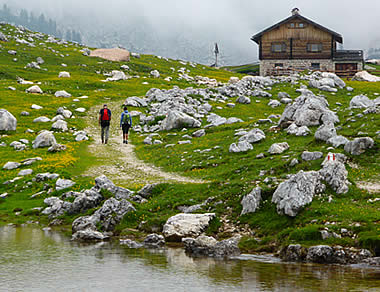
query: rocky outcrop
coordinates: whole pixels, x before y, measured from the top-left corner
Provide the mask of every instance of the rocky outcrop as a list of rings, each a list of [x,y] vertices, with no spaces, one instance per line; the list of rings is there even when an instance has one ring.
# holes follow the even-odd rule
[[[262,190],[260,187],[256,187],[248,194],[244,196],[241,202],[242,208],[241,216],[242,215],[249,213],[253,213],[259,208],[261,201],[261,196]]]
[[[161,125],[161,129],[163,130],[167,130],[178,129],[186,127],[197,128],[201,126],[201,122],[190,116],[186,114],[179,111],[173,110],[175,111],[170,111],[167,116],[163,121]]]
[[[374,141],[372,138],[368,137],[365,137],[361,138],[356,138],[352,141],[349,142],[345,145],[344,150],[348,153],[352,155],[360,155],[366,151],[368,149],[372,148],[374,145]]]
[[[246,141],[241,141],[236,144],[237,143],[232,143],[229,148],[229,152],[233,153],[246,152],[253,149],[253,146],[249,143]]]
[[[10,112],[5,109],[0,109],[0,131],[15,131],[17,126],[17,120]]]
[[[272,197],[272,202],[277,205],[277,212],[280,214],[285,214],[294,218],[298,213],[301,210],[308,204],[312,202],[314,195],[319,193],[323,191],[325,187],[321,182],[321,177],[319,173],[315,171],[303,172],[305,171],[301,171],[296,174],[291,176],[287,181],[281,183],[277,188]]]
[[[282,260],[293,262],[308,262],[324,264],[348,264],[367,263],[371,261],[372,254],[366,249],[344,248],[340,246],[334,246],[322,245],[312,246],[308,248],[303,247],[299,244],[293,244],[281,249],[280,256]]]
[[[346,137],[340,135],[338,136],[334,136],[330,138],[326,141],[327,143],[332,145],[335,148],[337,148],[341,146],[345,146],[349,141]]]
[[[349,188],[350,183],[347,178],[348,173],[343,162],[339,158],[338,154],[333,153],[329,153],[326,160],[322,164],[323,168],[319,172],[323,180],[327,182],[337,194],[347,193]]]
[[[189,254],[193,256],[207,256],[221,258],[226,257],[237,256],[241,254],[238,244],[240,240],[241,236],[236,236],[219,242],[212,237],[202,235],[196,238],[183,238],[182,241],[184,243],[185,251]]]
[[[380,77],[376,76],[371,74],[366,71],[359,71],[361,72],[357,72],[352,79],[354,81],[359,81],[376,82],[380,82]]]
[[[249,132],[239,138],[239,141],[246,141],[249,143],[255,143],[260,141],[266,138],[266,137],[263,131],[257,128],[250,130]]]
[[[280,143],[276,143],[272,144],[268,151],[271,154],[280,154],[285,151],[289,149],[289,146],[287,142],[284,142]]]
[[[301,154],[301,158],[306,161],[310,161],[317,160],[323,157],[323,153],[321,152],[313,152],[305,151]]]
[[[137,192],[137,194],[146,199],[149,199],[152,195],[153,189],[159,184],[155,183],[153,184],[148,184],[146,185],[141,189]]]
[[[34,149],[39,148],[45,147],[49,147],[57,143],[53,133],[49,131],[45,130],[43,130],[36,138],[32,143]]]
[[[98,192],[101,192],[101,190],[106,190],[110,192],[114,195],[116,199],[129,199],[133,193],[133,192],[125,188],[124,188],[117,186],[110,180],[104,175],[100,176],[95,179],[95,185],[91,190]]]
[[[325,98],[316,96],[311,92],[307,91],[303,91],[303,94],[297,98],[296,98],[294,102],[286,107],[279,121],[279,126],[288,126],[289,123],[294,123],[298,126],[314,126],[327,122],[337,123],[339,120],[336,114],[329,110],[327,101]]]
[[[375,106],[375,102],[367,97],[366,95],[358,95],[354,97],[353,97],[350,102],[350,108],[364,108],[364,109]]]
[[[64,189],[69,188],[75,185],[75,182],[71,180],[65,179],[58,179],[56,183],[56,190],[59,191]]]
[[[286,130],[288,134],[298,136],[306,136],[310,134],[310,129],[306,126],[298,126],[294,123],[292,123]]]
[[[131,203],[123,199],[119,201],[114,198],[109,198],[111,199],[106,200],[101,208],[96,211],[93,215],[80,217],[75,220],[72,225],[72,232],[73,234],[72,239],[83,239],[81,235],[84,234],[95,234],[96,237],[100,236],[100,240],[108,237],[103,233],[102,236],[98,233],[97,226],[103,231],[108,232],[113,231],[115,227],[123,218],[126,214],[130,212],[135,210]]]
[[[181,213],[176,215],[169,218],[163,227],[163,235],[167,241],[181,241],[182,238],[187,237],[196,237],[200,235],[209,225],[210,221],[215,217],[215,213],[195,214],[187,214]]]
[[[314,135],[315,139],[325,141],[325,142],[331,138],[336,136],[336,130],[334,126],[334,124],[329,122],[322,125],[318,128]]]

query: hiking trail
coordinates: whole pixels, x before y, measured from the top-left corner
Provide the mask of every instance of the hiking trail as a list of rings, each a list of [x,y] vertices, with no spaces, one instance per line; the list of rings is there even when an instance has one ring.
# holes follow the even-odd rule
[[[166,172],[155,166],[138,159],[134,151],[135,146],[131,143],[133,143],[134,136],[141,134],[130,131],[129,140],[129,144],[122,144],[122,132],[120,126],[120,116],[122,111],[121,106],[123,101],[116,102],[107,102],[108,107],[112,113],[112,117],[110,129],[110,136],[108,144],[101,144],[100,133],[101,128],[98,124],[98,114],[103,105],[99,105],[90,109],[86,118],[89,125],[85,130],[93,139],[88,148],[91,154],[95,156],[101,162],[100,165],[97,163],[85,171],[84,175],[97,177],[103,174],[116,183],[127,186],[134,185],[142,186],[149,183],[179,182],[180,183],[205,183],[205,181],[198,179],[194,179],[186,177],[173,173]]]

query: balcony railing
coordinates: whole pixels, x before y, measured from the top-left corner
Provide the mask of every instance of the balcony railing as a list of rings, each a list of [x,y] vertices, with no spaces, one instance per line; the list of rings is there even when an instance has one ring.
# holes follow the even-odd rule
[[[334,52],[333,58],[334,60],[343,61],[363,61],[364,57],[363,52],[362,50],[338,50]]]

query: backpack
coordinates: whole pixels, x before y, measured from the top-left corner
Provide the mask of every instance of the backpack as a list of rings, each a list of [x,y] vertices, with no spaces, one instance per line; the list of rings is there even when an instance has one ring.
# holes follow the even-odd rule
[[[104,121],[109,121],[110,119],[109,113],[108,109],[104,109],[103,111],[102,118],[100,118]]]
[[[128,113],[124,113],[123,115],[122,124],[126,125],[130,125],[130,116],[129,111]]]

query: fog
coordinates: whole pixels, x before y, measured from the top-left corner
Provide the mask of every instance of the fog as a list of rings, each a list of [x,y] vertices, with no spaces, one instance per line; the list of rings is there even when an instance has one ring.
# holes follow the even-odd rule
[[[90,45],[96,44],[95,38],[110,38],[113,32],[132,31],[137,31],[133,41],[126,35],[119,41],[138,51],[163,55],[169,57],[186,57],[195,61],[201,61],[202,57],[212,58],[212,49],[215,42],[219,44],[222,62],[227,63],[245,63],[257,61],[257,45],[250,40],[251,36],[264,29],[289,16],[292,8],[298,7],[302,15],[332,30],[342,34],[345,49],[367,49],[371,47],[380,47],[380,23],[377,15],[380,10],[380,1],[376,0],[265,0],[133,0],[4,0],[0,0],[1,5],[5,3],[13,9],[25,8],[37,15],[43,13],[48,17],[55,19],[59,24],[77,29],[85,35],[85,41]],[[146,40],[145,45],[133,46],[132,42],[139,42],[139,38]]]

